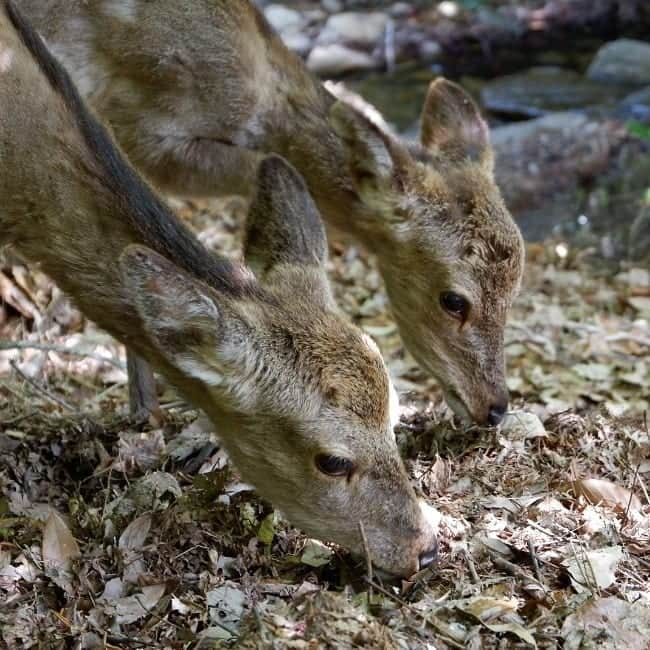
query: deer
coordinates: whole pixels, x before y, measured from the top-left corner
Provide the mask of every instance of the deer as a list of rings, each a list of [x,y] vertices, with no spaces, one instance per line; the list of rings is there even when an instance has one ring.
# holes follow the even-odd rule
[[[398,451],[393,429],[398,402],[380,353],[373,341],[340,315],[333,300],[325,271],[327,243],[318,211],[300,175],[281,156],[269,155],[258,165],[257,186],[248,217],[244,263],[237,263],[206,250],[127,160],[108,131],[85,104],[65,70],[10,0],[0,0],[0,246],[11,245],[23,257],[38,264],[74,299],[85,315],[132,349],[213,420],[222,443],[242,477],[306,534],[339,544],[358,553],[365,553],[380,569],[405,577],[431,564],[436,556],[436,511],[416,495]]]
[[[420,143],[410,143],[399,138],[339,94],[330,91],[308,71],[301,59],[287,48],[251,0],[194,0],[190,4],[169,0],[88,0],[80,3],[61,0],[19,0],[19,4],[73,76],[81,92],[112,129],[130,161],[162,191],[177,195],[209,196],[227,193],[252,194],[257,166],[267,153],[280,154],[302,174],[328,228],[356,240],[375,256],[402,340],[418,364],[438,381],[449,407],[464,419],[496,426],[507,411],[509,399],[505,378],[504,332],[509,309],[519,290],[524,266],[524,248],[521,234],[504,203],[494,179],[494,159],[486,123],[473,99],[459,86],[441,77],[431,83],[422,110]]]

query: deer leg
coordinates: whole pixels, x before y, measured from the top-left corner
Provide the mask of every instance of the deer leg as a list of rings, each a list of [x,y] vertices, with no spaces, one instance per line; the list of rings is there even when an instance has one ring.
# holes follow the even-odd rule
[[[130,413],[138,419],[148,419],[152,418],[158,423],[162,422],[163,418],[157,396],[155,379],[152,368],[147,361],[137,355],[127,348],[127,365],[129,388]]]

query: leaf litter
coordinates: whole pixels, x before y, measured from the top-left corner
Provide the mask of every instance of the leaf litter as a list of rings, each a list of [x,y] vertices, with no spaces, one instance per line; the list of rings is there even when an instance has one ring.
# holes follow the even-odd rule
[[[133,422],[129,417],[123,348],[82,317],[41,272],[6,256],[0,259],[0,457],[0,647],[15,648],[279,648],[621,648],[647,648],[650,635],[650,439],[647,422],[650,391],[649,273],[621,263],[606,268],[579,249],[558,257],[557,241],[529,245],[526,275],[506,336],[513,410],[498,429],[462,428],[445,406],[439,390],[403,349],[373,260],[357,249],[334,241],[329,270],[337,300],[349,317],[378,341],[401,395],[401,420],[395,432],[416,488],[440,511],[441,562],[408,581],[394,581],[376,571],[369,582],[365,559],[303,536],[238,478],[208,421],[163,385],[164,424]],[[237,258],[241,245],[242,208],[238,199],[174,203],[176,209],[208,245]]]

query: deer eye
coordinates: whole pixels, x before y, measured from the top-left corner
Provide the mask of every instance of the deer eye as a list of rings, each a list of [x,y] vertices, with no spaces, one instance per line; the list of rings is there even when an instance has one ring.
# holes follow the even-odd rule
[[[354,468],[354,463],[350,460],[345,458],[323,454],[318,454],[315,459],[316,467],[323,473],[330,476],[349,476]]]
[[[462,296],[453,292],[443,292],[440,296],[440,302],[443,308],[451,315],[462,320],[465,320],[469,311],[469,302]]]

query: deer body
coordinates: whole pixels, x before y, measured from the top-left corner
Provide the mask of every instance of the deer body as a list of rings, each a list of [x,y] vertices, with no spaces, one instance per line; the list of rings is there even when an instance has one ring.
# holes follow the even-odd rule
[[[524,265],[521,235],[504,205],[494,181],[487,127],[472,100],[457,86],[441,79],[432,84],[423,109],[421,144],[407,144],[370,121],[363,113],[329,93],[285,46],[250,0],[196,0],[189,4],[170,0],[20,0],[20,4],[70,71],[86,97],[109,123],[131,161],[160,188],[176,194],[209,195],[226,192],[250,194],[259,160],[269,151],[285,156],[303,176],[326,222],[358,239],[376,255],[402,338],[418,362],[440,381],[449,404],[461,415],[483,422],[498,423],[507,406],[503,336],[508,309],[518,289]]]
[[[436,537],[427,507],[416,498],[398,453],[392,428],[395,413],[394,394],[380,355],[370,340],[336,313],[324,271],[326,244],[318,213],[299,175],[278,156],[262,160],[247,226],[246,266],[236,265],[205,250],[126,161],[108,133],[87,109],[68,76],[9,0],[0,0],[0,245],[10,244],[30,260],[38,262],[72,296],[87,315],[138,352],[216,423],[220,438],[242,475],[307,533],[362,551],[359,523],[366,530],[371,557],[379,566],[405,576],[432,562]]]

